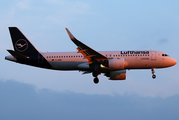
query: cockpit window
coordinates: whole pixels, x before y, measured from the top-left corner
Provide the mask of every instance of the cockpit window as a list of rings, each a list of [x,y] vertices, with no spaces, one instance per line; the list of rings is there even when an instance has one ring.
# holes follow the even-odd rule
[[[169,56],[166,54],[162,54],[162,56]]]

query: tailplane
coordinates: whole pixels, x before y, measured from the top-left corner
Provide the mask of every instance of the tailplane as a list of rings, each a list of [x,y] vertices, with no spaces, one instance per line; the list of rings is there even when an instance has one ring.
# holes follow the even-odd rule
[[[30,42],[17,27],[9,27],[9,29],[13,45],[15,52],[19,53],[26,56],[31,55],[35,53],[38,53],[38,51]]]

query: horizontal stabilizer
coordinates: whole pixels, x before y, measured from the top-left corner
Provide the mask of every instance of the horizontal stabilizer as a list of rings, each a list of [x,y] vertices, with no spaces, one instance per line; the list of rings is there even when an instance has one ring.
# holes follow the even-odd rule
[[[7,50],[11,55],[17,59],[28,59],[30,57],[27,57],[15,51],[11,50]]]

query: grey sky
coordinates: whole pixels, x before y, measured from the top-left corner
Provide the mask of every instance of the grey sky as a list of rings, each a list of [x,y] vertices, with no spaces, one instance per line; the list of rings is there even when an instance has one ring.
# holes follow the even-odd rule
[[[158,97],[154,98],[148,97],[141,97],[135,94],[131,95],[127,94],[123,95],[101,95],[97,94],[89,95],[71,92],[68,91],[64,92],[58,92],[46,89],[37,90],[35,86],[30,85],[10,80],[6,81],[0,80],[0,87],[0,119],[5,120],[17,120],[21,119],[26,120],[37,120],[41,119],[46,120],[57,120],[61,119],[65,120],[78,119],[83,119],[88,120],[97,119],[110,120],[108,119],[117,120],[121,119],[129,120],[133,119],[138,120],[147,120],[158,119],[167,120],[171,119],[174,120],[178,120],[179,116],[178,112],[179,108],[178,99],[179,101],[179,96],[177,95],[170,97],[166,98],[166,99]]]

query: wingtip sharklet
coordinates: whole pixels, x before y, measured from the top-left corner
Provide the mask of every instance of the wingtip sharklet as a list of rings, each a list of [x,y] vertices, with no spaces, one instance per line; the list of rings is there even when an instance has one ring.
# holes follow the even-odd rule
[[[75,38],[70,31],[66,28],[65,28],[71,40],[74,40]]]

